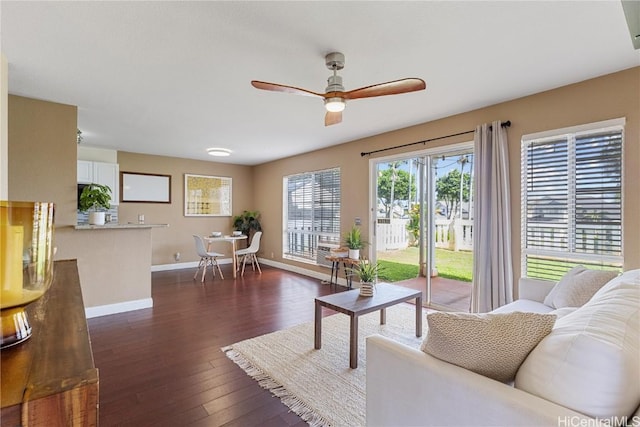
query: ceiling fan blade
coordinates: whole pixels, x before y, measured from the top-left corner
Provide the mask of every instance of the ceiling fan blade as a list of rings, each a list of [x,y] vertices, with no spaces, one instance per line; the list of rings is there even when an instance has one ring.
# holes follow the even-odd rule
[[[324,98],[324,94],[322,94],[296,87],[254,80],[250,82],[255,88],[270,91],[288,93],[307,96],[318,97]]]
[[[408,78],[399,80],[373,85],[345,92],[344,93],[344,99],[355,99],[373,97],[399,94],[423,90],[426,88],[426,84],[422,79],[416,78]]]
[[[341,123],[342,119],[342,112],[327,112],[325,116],[325,126],[328,126]]]

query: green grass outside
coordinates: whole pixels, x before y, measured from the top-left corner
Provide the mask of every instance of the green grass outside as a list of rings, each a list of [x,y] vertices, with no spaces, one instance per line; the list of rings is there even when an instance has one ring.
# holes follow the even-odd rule
[[[396,282],[417,277],[419,273],[419,266],[417,265],[406,264],[388,261],[380,260],[378,262],[380,263],[381,269],[378,276],[380,280],[388,282]]]
[[[577,261],[573,261],[559,260],[547,257],[532,257],[528,257],[528,267],[525,275],[528,277],[546,280],[557,281],[567,272],[577,265],[581,265],[587,268],[595,270],[599,270],[614,271],[618,273],[622,273],[622,267],[613,265],[603,265],[599,262]]]
[[[393,282],[419,277],[419,249],[415,247],[410,247],[403,250],[380,252],[377,254],[377,258],[383,270],[379,276],[381,280]],[[462,281],[471,282],[472,278],[473,262],[473,256],[472,252],[466,251],[453,251],[439,248],[435,250],[435,256],[436,266],[439,276]]]

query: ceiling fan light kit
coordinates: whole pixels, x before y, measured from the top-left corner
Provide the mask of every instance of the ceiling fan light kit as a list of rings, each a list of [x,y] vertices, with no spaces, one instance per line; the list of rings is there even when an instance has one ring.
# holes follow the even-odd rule
[[[325,101],[325,107],[327,111],[332,112],[342,112],[345,108],[346,104],[344,100],[344,99],[337,97],[334,97],[330,98],[326,98]]]
[[[250,83],[257,89],[323,98],[327,112],[325,116],[325,127],[342,122],[342,112],[345,108],[347,99],[356,99],[392,95],[424,90],[427,86],[421,78],[408,78],[369,86],[345,92],[342,82],[342,77],[337,75],[337,71],[344,68],[345,59],[343,54],[339,52],[333,52],[325,55],[325,63],[328,69],[333,70],[333,75],[328,78],[328,84],[324,94],[291,86],[254,80]]]

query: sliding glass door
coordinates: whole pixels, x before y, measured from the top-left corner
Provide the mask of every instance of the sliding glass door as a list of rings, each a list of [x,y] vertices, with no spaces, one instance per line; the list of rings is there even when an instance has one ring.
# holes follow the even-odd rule
[[[384,268],[381,279],[402,286],[423,290],[425,305],[459,311],[469,311],[473,254],[473,208],[472,191],[473,161],[472,144],[464,144],[453,147],[405,156],[372,161],[372,192],[376,197],[373,213],[375,258]]]
[[[472,149],[465,148],[454,152],[435,153],[430,156],[429,184],[429,206],[430,238],[426,245],[432,248],[431,273],[427,279],[430,305],[444,307],[460,311],[470,311],[471,284],[473,265],[473,205],[472,194],[473,156]]]

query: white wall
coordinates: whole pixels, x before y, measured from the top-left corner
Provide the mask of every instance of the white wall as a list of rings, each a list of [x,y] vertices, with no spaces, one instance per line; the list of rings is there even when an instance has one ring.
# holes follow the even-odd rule
[[[117,157],[118,155],[116,150],[105,149],[89,147],[78,145],[77,150],[77,159],[80,160],[109,163],[118,163]]]

